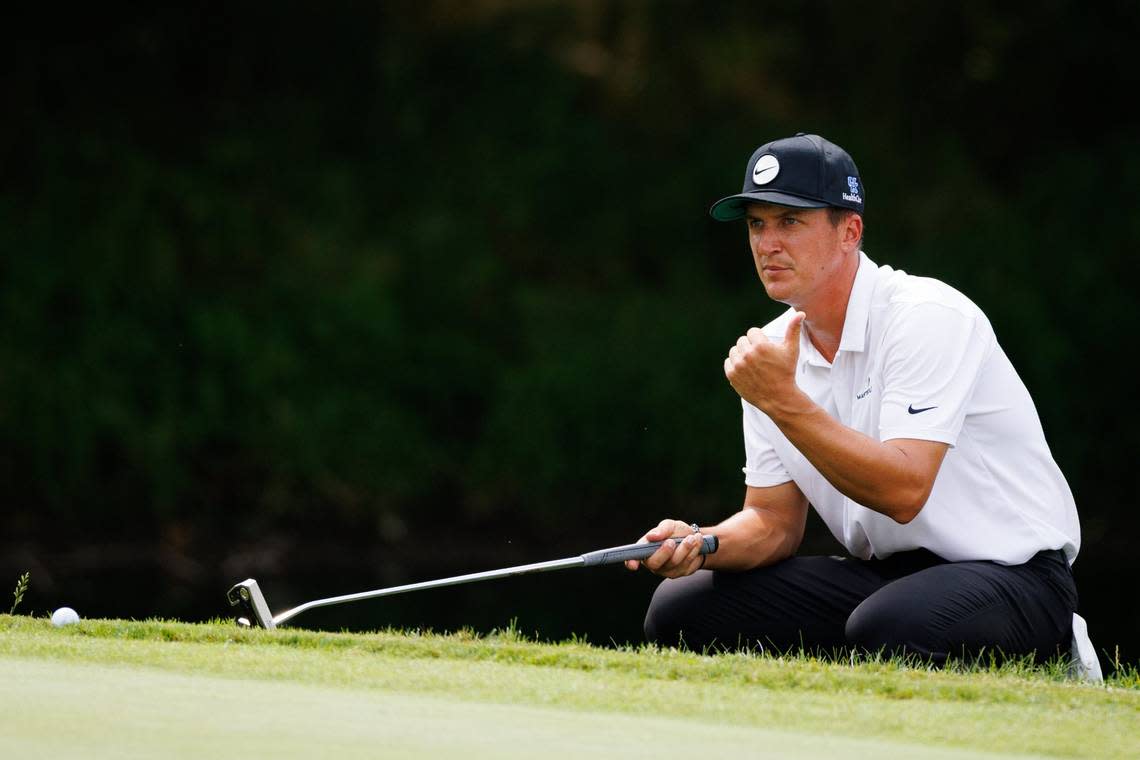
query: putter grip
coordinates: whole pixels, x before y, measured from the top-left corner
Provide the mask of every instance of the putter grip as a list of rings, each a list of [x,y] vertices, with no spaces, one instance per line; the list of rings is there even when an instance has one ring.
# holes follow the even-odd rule
[[[665,541],[659,541],[641,544],[632,544],[594,551],[581,555],[585,566],[590,566],[614,564],[630,560],[644,560],[655,552]],[[713,535],[702,535],[702,542],[700,546],[700,554],[711,554],[716,552],[718,548],[718,538]],[[682,536],[673,540],[678,542],[686,537]]]

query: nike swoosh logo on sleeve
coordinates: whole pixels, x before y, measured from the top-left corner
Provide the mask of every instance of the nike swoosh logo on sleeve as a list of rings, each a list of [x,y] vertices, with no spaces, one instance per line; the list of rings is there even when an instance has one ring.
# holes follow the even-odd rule
[[[937,406],[933,406],[921,408],[916,409],[913,405],[908,406],[908,412],[913,415],[933,409],[938,407]]]

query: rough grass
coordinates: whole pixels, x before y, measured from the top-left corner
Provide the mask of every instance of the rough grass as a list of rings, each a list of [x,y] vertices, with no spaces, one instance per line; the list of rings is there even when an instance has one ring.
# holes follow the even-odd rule
[[[986,752],[1103,758],[1140,756],[1140,679],[1135,668],[1122,667],[1102,687],[1067,681],[1059,664],[1039,669],[1023,662],[1000,665],[975,664],[938,671],[895,659],[870,658],[844,664],[806,656],[776,657],[760,654],[709,655],[651,647],[607,649],[576,641],[544,643],[527,640],[511,629],[488,635],[385,631],[369,634],[328,633],[289,629],[270,631],[240,629],[228,622],[197,625],[158,621],[90,620],[58,630],[44,619],[0,615],[0,658],[155,669],[161,671],[437,697],[474,703],[599,712],[616,716],[673,717],[727,727],[749,727],[798,732],[804,735],[871,739]]]

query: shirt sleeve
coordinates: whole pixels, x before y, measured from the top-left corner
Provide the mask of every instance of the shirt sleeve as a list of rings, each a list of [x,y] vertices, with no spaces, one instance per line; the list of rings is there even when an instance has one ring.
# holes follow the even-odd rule
[[[983,313],[970,314],[938,303],[926,302],[903,307],[893,319],[884,342],[883,387],[880,415],[880,440],[907,438],[936,441],[954,445],[961,430],[979,376],[996,343],[992,330]]]
[[[768,432],[774,425],[764,413],[742,399],[744,440],[746,459],[743,469],[746,485],[754,487],[768,487],[778,485],[792,480],[770,440]]]

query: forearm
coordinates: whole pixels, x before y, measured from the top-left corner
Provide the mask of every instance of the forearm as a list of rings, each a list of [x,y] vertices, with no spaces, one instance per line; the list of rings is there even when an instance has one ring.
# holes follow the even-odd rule
[[[926,502],[933,483],[924,463],[915,460],[907,450],[894,442],[881,442],[840,423],[799,390],[781,403],[767,404],[765,411],[785,436],[837,490],[863,506],[886,515],[902,524],[911,521]]]
[[[718,552],[706,557],[704,568],[731,571],[742,571],[778,562],[794,555],[802,540],[803,532],[803,520],[797,525],[788,523],[775,514],[762,508],[747,506],[712,528],[703,528],[702,532],[717,535],[719,542]]]

